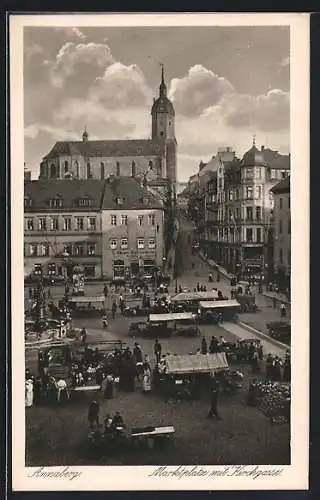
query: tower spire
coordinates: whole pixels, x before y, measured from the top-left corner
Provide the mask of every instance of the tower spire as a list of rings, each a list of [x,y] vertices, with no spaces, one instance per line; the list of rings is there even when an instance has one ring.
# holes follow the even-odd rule
[[[161,69],[161,81],[159,89],[159,93],[160,97],[166,97],[167,92],[167,88],[164,79],[164,64],[162,63],[160,63]]]

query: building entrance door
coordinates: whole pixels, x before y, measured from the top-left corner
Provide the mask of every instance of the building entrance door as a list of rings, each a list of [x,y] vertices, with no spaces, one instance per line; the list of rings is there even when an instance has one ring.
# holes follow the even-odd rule
[[[131,275],[133,276],[137,276],[139,273],[139,263],[137,262],[132,262],[130,266],[131,271]]]

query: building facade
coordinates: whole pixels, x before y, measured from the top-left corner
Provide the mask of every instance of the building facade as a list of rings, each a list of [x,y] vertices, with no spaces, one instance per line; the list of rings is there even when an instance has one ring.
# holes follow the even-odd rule
[[[140,276],[151,277],[155,268],[161,269],[164,255],[164,211],[161,201],[146,189],[142,187],[133,179],[115,179],[107,182],[101,209],[103,260],[103,276],[108,279]]]
[[[262,276],[269,275],[273,268],[272,216],[273,206],[273,195],[270,190],[281,178],[285,178],[290,173],[290,157],[263,147],[259,151],[254,142],[252,148],[245,154],[241,160],[228,148],[218,151],[217,155],[211,160],[211,167],[204,185],[199,185],[198,191],[194,197],[194,203],[197,211],[201,245],[205,253],[211,258],[232,272],[242,276],[258,275]]]
[[[40,271],[43,276],[49,275],[64,276],[66,268],[71,276],[74,266],[82,266],[86,278],[96,278],[111,279],[124,276],[128,277],[150,275],[155,267],[161,268],[164,254],[163,242],[164,224],[164,212],[161,200],[135,179],[128,177],[111,177],[107,180],[42,180],[25,182],[24,247],[25,277]]]
[[[152,122],[151,129],[151,139],[113,140],[89,140],[89,134],[85,128],[81,141],[60,141],[56,143],[40,164],[40,174],[39,179],[92,179],[103,180],[112,175],[119,177],[145,178],[163,191],[163,178],[172,185],[174,190],[177,178],[177,142],[175,136],[175,113],[173,105],[167,97],[167,89],[164,79],[163,69],[158,98],[154,100],[151,111]]]
[[[101,216],[101,203],[104,187],[104,182],[95,180],[84,181],[52,180],[25,181],[24,206],[24,258],[25,276],[32,274],[36,270],[44,275],[52,274],[63,277],[66,266],[72,267],[77,264],[83,266],[86,277],[95,277],[102,275]]]
[[[274,200],[273,223],[273,242],[274,246],[273,250],[274,264],[273,268],[274,272],[275,281],[277,281],[281,290],[290,289],[291,263],[291,221],[290,198],[290,177],[288,177],[276,184],[272,189]]]

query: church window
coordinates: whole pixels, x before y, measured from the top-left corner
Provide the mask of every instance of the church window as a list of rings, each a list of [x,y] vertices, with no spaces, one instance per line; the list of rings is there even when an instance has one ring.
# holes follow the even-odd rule
[[[75,177],[78,179],[80,176],[80,170],[78,161],[75,161]]]
[[[92,175],[91,166],[89,162],[87,164],[87,179],[91,179],[92,177]]]
[[[101,162],[100,167],[101,175],[101,179],[104,180],[105,176],[105,166],[103,162]]]
[[[136,176],[136,164],[134,160],[133,159],[131,166],[131,176],[134,177]]]
[[[149,169],[152,170],[153,168],[153,163],[151,159],[149,162]]]
[[[69,161],[65,161],[64,164],[64,173],[67,174],[68,172],[69,167],[68,162]]]
[[[57,169],[55,164],[51,164],[50,169],[50,177],[52,178],[56,178],[57,176]]]

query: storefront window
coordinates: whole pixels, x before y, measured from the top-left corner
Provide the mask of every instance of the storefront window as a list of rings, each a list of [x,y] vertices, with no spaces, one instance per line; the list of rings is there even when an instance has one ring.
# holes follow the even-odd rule
[[[116,260],[114,261],[113,262],[113,273],[115,278],[118,277],[124,277],[125,273],[125,271],[124,260]]]

